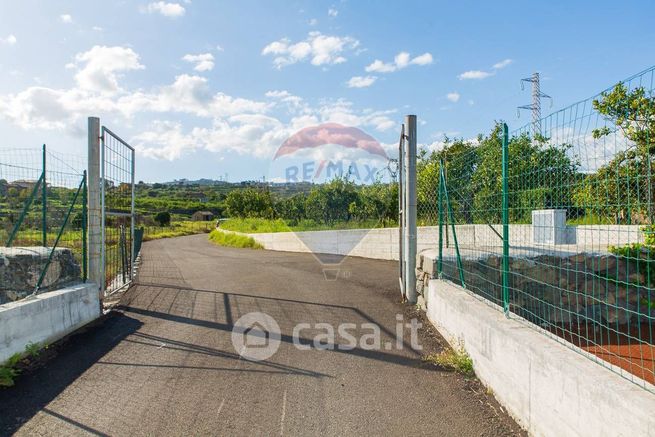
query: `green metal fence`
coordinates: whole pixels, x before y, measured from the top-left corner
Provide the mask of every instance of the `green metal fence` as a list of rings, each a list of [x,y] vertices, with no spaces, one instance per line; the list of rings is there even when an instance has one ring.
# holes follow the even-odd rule
[[[40,149],[4,149],[0,153],[0,303],[18,300],[27,296],[85,280],[87,275],[86,251],[86,174],[80,158],[48,152],[45,145]]]
[[[655,314],[655,249],[653,162],[655,151],[655,95],[653,87],[654,72],[652,68],[627,79],[589,99],[579,102],[510,133],[505,124],[498,124],[492,134],[475,142],[457,141],[448,144],[422,165],[432,167],[439,227],[439,274],[501,308],[507,316],[524,322],[651,391],[655,382],[655,352],[653,327]]]

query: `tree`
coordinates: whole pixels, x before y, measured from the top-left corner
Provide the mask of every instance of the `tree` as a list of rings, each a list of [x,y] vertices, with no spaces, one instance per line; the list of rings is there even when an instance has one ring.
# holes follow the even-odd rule
[[[653,164],[653,155],[655,151],[655,97],[640,86],[630,91],[624,83],[619,83],[612,90],[604,92],[592,102],[594,109],[605,118],[609,125],[594,129],[592,133],[594,140],[612,135],[615,143],[614,157],[594,173],[585,177],[580,187],[575,194],[576,203],[590,212],[601,217],[612,217],[617,223],[624,222],[630,223],[637,222],[654,224],[653,202],[655,201],[655,193],[652,186]]]
[[[274,218],[275,212],[273,208],[273,200],[269,191],[252,188],[248,188],[241,190],[234,190],[230,192],[226,198],[225,202],[228,214],[233,217],[250,218]]]
[[[171,221],[171,217],[169,212],[165,211],[157,213],[154,217],[154,221],[158,223],[160,227],[169,226]]]
[[[329,182],[312,189],[306,200],[305,207],[306,217],[319,223],[332,224],[339,221],[348,221],[351,217],[351,204],[358,201],[358,196],[354,182],[345,177],[336,177]]]

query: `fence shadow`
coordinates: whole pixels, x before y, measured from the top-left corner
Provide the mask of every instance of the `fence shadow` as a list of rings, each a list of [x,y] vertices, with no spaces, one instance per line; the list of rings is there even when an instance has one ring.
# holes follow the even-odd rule
[[[49,349],[54,350],[54,356],[41,366],[18,377],[15,386],[0,390],[0,435],[11,435],[37,413],[42,410],[72,383],[124,339],[142,327],[142,322],[127,315],[116,312],[108,313],[106,319],[84,330],[50,346]]]

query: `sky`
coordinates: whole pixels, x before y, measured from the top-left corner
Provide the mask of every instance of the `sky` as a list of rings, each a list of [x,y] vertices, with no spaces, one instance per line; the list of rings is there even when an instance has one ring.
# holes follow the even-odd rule
[[[652,25],[655,3],[647,0],[605,1],[394,1],[352,0],[322,1],[250,1],[168,0],[156,1],[0,0],[0,149],[37,147],[46,142],[50,150],[85,157],[87,116],[95,116],[137,149],[137,179],[152,182],[188,179],[227,177],[231,181],[260,179],[268,174],[277,149],[298,130],[330,121],[359,128],[379,141],[393,158],[404,115],[418,115],[418,142],[424,148],[439,148],[445,136],[469,139],[490,131],[495,121],[505,120],[512,131],[529,122],[530,113],[517,114],[517,106],[530,104],[530,91],[521,89],[520,80],[539,71],[542,91],[553,97],[553,106],[544,101],[543,115],[588,97],[655,63],[655,29]]]

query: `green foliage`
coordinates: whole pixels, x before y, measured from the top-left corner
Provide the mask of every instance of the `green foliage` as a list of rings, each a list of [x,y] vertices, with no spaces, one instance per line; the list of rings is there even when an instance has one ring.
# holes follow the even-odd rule
[[[154,216],[154,220],[158,223],[160,227],[162,227],[170,225],[171,220],[171,216],[169,212],[165,211],[161,212],[159,212]]]
[[[164,238],[170,238],[197,234],[202,233],[207,233],[214,229],[214,221],[180,221],[178,222],[172,222],[170,226],[162,227],[144,227],[144,232],[143,241],[147,241]]]
[[[653,223],[654,218],[653,207],[655,193],[652,192],[653,156],[655,152],[655,97],[640,86],[630,91],[624,83],[619,83],[612,89],[601,94],[599,98],[593,101],[593,106],[611,125],[593,129],[592,134],[596,140],[614,133],[633,143],[627,149],[618,151],[611,161],[603,166],[596,172],[584,178],[582,185],[575,195],[576,203],[594,214],[613,217],[615,223]],[[598,198],[604,199],[599,203]]]
[[[26,355],[30,357],[35,358],[39,356],[43,348],[41,345],[42,344],[30,342],[25,346],[25,351]]]
[[[308,219],[323,223],[330,224],[340,221],[347,221],[351,219],[352,204],[357,202],[358,198],[357,191],[354,183],[346,178],[338,178],[338,177],[327,183],[319,186],[313,189],[307,198],[305,206],[306,215]]]
[[[246,218],[242,219],[238,218],[233,218],[220,223],[220,228],[226,230],[244,233],[264,233],[287,232],[318,231],[323,230],[346,229],[368,229],[376,227],[380,225],[379,221],[373,219],[367,220],[353,220],[349,221],[335,222],[328,224],[306,219],[291,223],[281,219],[274,219]],[[392,226],[396,226],[393,222]]]
[[[223,246],[241,248],[261,249],[264,247],[255,241],[252,237],[229,232],[225,232],[215,229],[209,235],[209,240],[214,243]]]
[[[291,229],[283,219],[246,218],[232,218],[220,223],[219,227],[226,230],[244,233],[263,233],[286,232],[290,231]]]
[[[420,211],[432,211],[435,218],[438,205],[430,208],[421,205],[438,197],[440,166],[442,159],[445,166],[446,186],[451,207],[457,223],[500,223],[502,211],[502,146],[501,125],[497,125],[489,136],[479,136],[477,145],[461,140],[451,141],[447,139],[442,151],[421,154],[417,163],[418,181],[417,194]],[[572,190],[577,172],[577,164],[566,154],[570,146],[549,144],[548,139],[542,138],[534,141],[525,135],[510,139],[509,146],[509,173],[508,177],[510,214],[510,221],[516,223],[530,223],[532,210],[550,208],[569,208],[572,203]],[[552,181],[558,181],[554,187]]]
[[[0,366],[0,387],[9,387],[13,386],[15,382],[14,383],[15,378],[18,374],[17,370],[10,367],[4,366]]]
[[[462,346],[456,349],[448,348],[440,353],[435,353],[427,355],[423,358],[424,361],[429,362],[441,368],[452,370],[462,374],[467,377],[474,377],[475,374],[472,360]]]
[[[230,192],[227,196],[225,202],[229,216],[245,218],[250,217],[274,218],[273,201],[269,190],[261,190],[253,188],[247,188],[243,190],[235,190]]]
[[[16,367],[21,360],[22,354],[16,353],[6,360],[4,364],[0,366],[0,387],[10,387],[14,385],[15,380],[16,376],[20,373]]]

